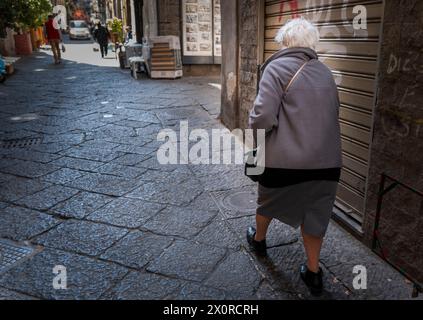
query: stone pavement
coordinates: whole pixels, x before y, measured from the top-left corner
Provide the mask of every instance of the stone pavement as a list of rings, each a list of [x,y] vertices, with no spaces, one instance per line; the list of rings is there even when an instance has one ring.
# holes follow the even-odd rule
[[[117,62],[110,58],[103,62],[91,55],[91,45],[77,43],[69,46],[62,66],[53,66],[48,55],[44,51],[22,60],[17,66],[19,71],[0,88],[0,131],[2,143],[0,150],[0,239],[33,247],[34,253],[0,272],[0,299],[312,299],[299,279],[298,268],[305,258],[300,240],[289,246],[277,247],[283,241],[296,239],[299,233],[278,222],[273,222],[269,235],[269,258],[257,259],[249,250],[244,237],[247,226],[254,224],[255,185],[243,176],[243,166],[203,165],[160,166],[156,159],[156,151],[160,145],[155,138],[162,128],[178,128],[179,121],[188,119],[191,128],[223,128],[218,120],[220,93],[217,78],[186,78],[174,81],[133,80],[128,72],[113,67]],[[331,224],[322,255],[326,291],[322,299],[410,299],[412,285],[352,237],[335,224]],[[368,290],[353,290],[353,267],[361,264],[368,269]],[[67,269],[67,290],[56,290],[53,286],[53,268],[59,264]],[[11,141],[27,144],[21,148],[6,145]],[[77,55],[85,49],[84,59]]]

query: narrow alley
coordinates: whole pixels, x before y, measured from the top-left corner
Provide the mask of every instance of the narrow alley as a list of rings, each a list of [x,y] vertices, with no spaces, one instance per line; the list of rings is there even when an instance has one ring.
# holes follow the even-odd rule
[[[313,299],[299,277],[298,268],[305,258],[299,233],[279,222],[273,222],[269,232],[269,255],[267,259],[259,258],[250,252],[245,237],[246,228],[255,223],[256,185],[243,175],[244,166],[228,165],[159,165],[156,153],[161,144],[156,138],[161,129],[178,129],[180,121],[188,121],[190,127],[203,129],[224,128],[218,118],[220,107],[220,77],[187,77],[177,80],[132,79],[127,71],[120,69],[113,53],[102,60],[89,41],[74,41],[66,44],[62,65],[52,65],[51,51],[42,50],[17,62],[17,73],[0,87],[0,131],[2,143],[0,149],[0,245],[27,249],[29,253],[17,264],[0,271],[0,299],[281,299]],[[326,289],[322,299],[410,299],[413,285],[339,226],[332,221],[321,258]],[[368,273],[368,290],[354,290],[354,267],[366,265]],[[67,290],[56,290],[52,284],[57,266],[65,266],[67,271]],[[279,247],[288,240],[291,244]]]

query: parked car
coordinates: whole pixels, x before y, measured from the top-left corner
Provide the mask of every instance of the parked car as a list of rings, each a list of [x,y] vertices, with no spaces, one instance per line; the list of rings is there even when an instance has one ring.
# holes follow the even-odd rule
[[[83,20],[72,20],[74,21],[70,21],[69,28],[69,36],[70,40],[80,39],[87,40],[91,39],[91,37],[89,27],[87,23]]]

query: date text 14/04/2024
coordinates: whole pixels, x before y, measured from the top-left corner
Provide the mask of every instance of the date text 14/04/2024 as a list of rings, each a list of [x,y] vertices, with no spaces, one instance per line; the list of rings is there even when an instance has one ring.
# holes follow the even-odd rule
[[[165,315],[182,315],[194,317],[199,314],[216,315],[259,315],[259,309],[258,305],[208,305],[207,308],[202,309],[198,307],[192,307],[176,306],[172,304],[164,308],[163,313]]]

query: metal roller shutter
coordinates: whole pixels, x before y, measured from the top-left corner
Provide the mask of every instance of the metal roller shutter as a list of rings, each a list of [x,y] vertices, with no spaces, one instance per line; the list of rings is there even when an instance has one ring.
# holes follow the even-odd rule
[[[343,146],[344,165],[338,195],[338,203],[345,213],[361,224],[362,220],[368,172],[369,150],[372,123],[380,31],[383,9],[383,1],[333,0],[295,0],[273,1],[267,0],[265,8],[265,32],[264,55],[266,59],[279,49],[274,39],[279,28],[290,19],[298,16],[302,16],[314,22],[319,28],[321,35],[321,42],[317,50],[322,61],[331,68],[339,89],[341,103],[340,118]],[[356,15],[352,9],[358,5],[364,5],[367,10],[367,30],[354,30],[352,22]]]

